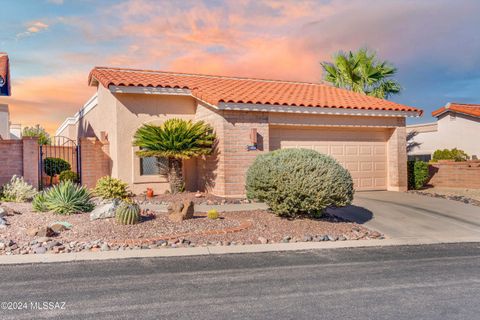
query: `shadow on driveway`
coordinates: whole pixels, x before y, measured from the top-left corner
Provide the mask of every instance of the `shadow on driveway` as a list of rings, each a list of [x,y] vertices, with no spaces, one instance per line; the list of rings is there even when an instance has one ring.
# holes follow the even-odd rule
[[[373,218],[373,212],[363,207],[358,206],[354,205],[351,205],[346,207],[333,209],[329,209],[328,212],[341,218],[343,218],[359,224],[363,224],[369,221]]]

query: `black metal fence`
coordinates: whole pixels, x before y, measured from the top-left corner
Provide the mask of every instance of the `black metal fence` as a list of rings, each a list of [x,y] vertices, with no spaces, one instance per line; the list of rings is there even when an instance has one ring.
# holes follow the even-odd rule
[[[66,137],[60,136],[56,136],[51,138],[50,144],[40,145],[39,148],[39,188],[41,189],[58,183],[61,177],[71,179],[81,184],[81,159],[80,146],[74,141]]]

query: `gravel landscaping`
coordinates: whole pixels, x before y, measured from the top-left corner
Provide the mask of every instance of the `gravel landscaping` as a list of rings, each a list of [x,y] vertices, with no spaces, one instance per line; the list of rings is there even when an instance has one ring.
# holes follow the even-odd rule
[[[421,195],[428,196],[462,202],[470,205],[480,206],[480,189],[451,188],[442,188],[432,187],[419,190],[410,190],[409,192]]]
[[[204,193],[186,192],[182,192],[184,193],[172,194],[168,193],[159,195],[155,195],[149,199],[145,194],[137,195],[135,199],[142,204],[150,203],[151,204],[160,204],[164,205],[170,202],[188,200],[192,201],[194,204],[211,205],[237,204],[246,203],[250,203],[251,201],[247,199],[243,198],[225,198],[216,196],[211,194]]]
[[[302,218],[291,220],[278,217],[267,211],[251,211],[224,213],[216,220],[209,219],[203,214],[196,213],[193,219],[177,223],[171,221],[166,213],[154,212],[145,212],[139,224],[133,225],[119,225],[112,219],[102,219],[91,221],[88,213],[65,216],[48,213],[33,212],[30,203],[2,203],[1,207],[7,212],[4,218],[7,224],[0,229],[0,254],[62,253],[69,252],[109,250],[125,250],[164,247],[217,245],[236,245],[262,243],[313,241],[335,241],[359,239],[384,238],[377,232],[373,232],[357,224],[329,216],[319,219]],[[72,225],[71,229],[61,230],[54,235],[39,234],[35,235],[35,230],[42,230],[58,221]]]

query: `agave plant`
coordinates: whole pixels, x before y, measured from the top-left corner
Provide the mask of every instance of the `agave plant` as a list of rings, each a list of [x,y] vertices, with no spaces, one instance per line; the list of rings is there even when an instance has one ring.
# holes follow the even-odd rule
[[[91,201],[91,195],[87,188],[76,184],[69,180],[67,181],[63,181],[40,194],[34,199],[34,209],[38,211],[45,211],[50,210],[57,214],[68,215],[78,212],[88,212],[94,209],[94,205]]]
[[[211,127],[202,121],[194,122],[181,119],[168,119],[160,126],[146,124],[139,128],[135,134],[133,145],[142,148],[136,154],[141,157],[149,157],[166,158],[168,161],[168,171],[167,175],[172,194],[184,191],[184,179],[182,173],[183,160],[210,154],[215,140],[215,135]]]
[[[34,211],[39,212],[44,212],[48,211],[48,207],[46,205],[46,201],[45,192],[40,192],[33,198],[32,205]]]

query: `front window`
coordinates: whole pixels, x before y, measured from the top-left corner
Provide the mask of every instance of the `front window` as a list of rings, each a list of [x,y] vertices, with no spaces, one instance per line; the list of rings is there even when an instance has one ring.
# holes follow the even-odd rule
[[[140,158],[140,176],[158,175],[162,175],[166,174],[167,159],[166,158],[148,157],[142,157],[144,158]]]

